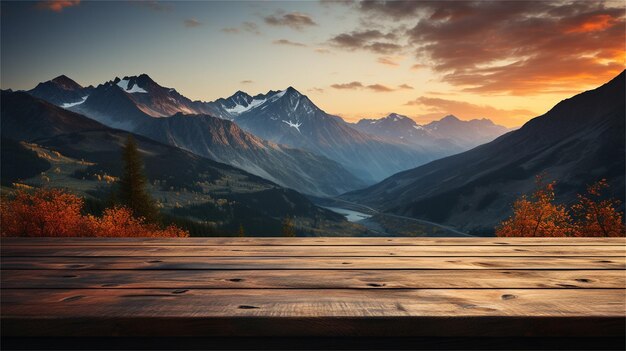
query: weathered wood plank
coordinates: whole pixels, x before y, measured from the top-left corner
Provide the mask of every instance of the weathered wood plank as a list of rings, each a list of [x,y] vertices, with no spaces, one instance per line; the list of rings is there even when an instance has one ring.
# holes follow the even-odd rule
[[[614,270],[579,270],[565,271],[535,270],[330,270],[301,270],[296,273],[287,270],[189,271],[162,270],[156,271],[101,270],[4,270],[1,276],[2,288],[19,289],[33,288],[94,289],[103,288],[132,289],[352,289],[447,288],[459,288],[466,289],[479,288],[522,289],[533,288],[626,288],[626,275],[624,271]]]
[[[233,270],[256,269],[288,269],[292,270],[309,269],[323,269],[327,270],[342,269],[506,269],[524,270],[533,269],[567,270],[594,269],[604,270],[611,269],[626,270],[626,257],[620,257],[344,257],[209,257],[41,257],[3,257],[0,263],[2,269],[23,270],[33,269],[42,270],[68,269],[81,270],[87,269],[96,270],[119,269],[142,270]]]
[[[371,257],[392,256],[531,256],[626,256],[626,252],[622,246],[291,246],[287,247],[277,246],[127,246],[102,246],[83,245],[79,246],[1,246],[1,255],[5,257],[12,256],[28,256],[32,257],[45,256],[78,256],[82,257],[97,256],[174,256],[178,257],[193,256],[241,256],[270,257],[339,256],[344,257],[367,256]]]
[[[8,336],[54,336],[99,335],[110,336],[165,335],[174,336],[227,335],[231,336],[342,335],[510,336],[514,335],[535,336],[545,335],[598,336],[623,335],[625,308],[624,289],[446,289],[354,290],[214,289],[210,290],[150,289],[81,289],[77,290],[15,289],[2,289],[1,304],[3,315],[3,335]],[[373,327],[383,327],[383,333]]]
[[[547,246],[551,245],[558,246],[585,246],[589,245],[596,246],[602,245],[611,246],[626,246],[626,238],[483,238],[479,237],[473,238],[430,238],[426,237],[406,238],[372,237],[355,238],[347,237],[340,237],[334,238],[322,237],[284,238],[233,238],[227,237],[205,238],[69,238],[49,238],[35,237],[33,238],[0,238],[0,245],[7,245],[104,245],[123,246],[132,245],[151,246],[166,245],[170,246],[179,245],[185,246],[189,245],[196,246],[216,246],[220,245],[249,246],[265,245],[274,246],[331,246],[335,245],[344,246],[382,246],[386,245],[393,246],[398,245],[407,246],[427,246],[431,245],[450,246],[514,245],[519,246],[533,245]]]

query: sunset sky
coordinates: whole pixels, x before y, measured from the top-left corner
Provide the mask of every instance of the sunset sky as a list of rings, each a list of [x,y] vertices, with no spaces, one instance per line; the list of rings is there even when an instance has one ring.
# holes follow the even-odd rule
[[[308,96],[322,109],[350,120],[378,117],[394,112],[407,115],[422,123],[453,113],[462,119],[486,117],[506,126],[519,126],[529,119],[546,111],[560,100],[608,81],[625,68],[626,22],[624,0],[613,2],[588,1],[560,2],[525,1],[395,2],[191,2],[73,1],[1,3],[1,89],[30,89],[40,82],[64,74],[84,85],[101,83],[119,76],[147,73],[161,85],[174,88],[189,98],[208,101],[228,96],[240,89],[253,94],[292,86]]]

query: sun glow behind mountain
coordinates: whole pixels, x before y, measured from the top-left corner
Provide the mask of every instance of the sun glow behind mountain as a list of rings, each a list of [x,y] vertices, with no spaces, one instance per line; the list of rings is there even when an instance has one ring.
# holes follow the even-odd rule
[[[64,2],[3,2],[1,6],[2,25],[2,88],[29,89],[45,77],[49,79],[63,73],[85,85],[99,83],[117,75],[145,72],[163,85],[175,87],[182,94],[193,99],[211,101],[240,89],[255,94],[279,87],[293,86],[309,96],[324,110],[353,122],[362,118],[379,118],[396,111],[423,124],[451,113],[465,120],[486,117],[501,125],[517,126],[546,110],[557,101],[605,82],[625,68],[625,10],[623,2],[547,2],[537,1],[475,2],[389,2],[383,1],[344,3],[312,2]]]

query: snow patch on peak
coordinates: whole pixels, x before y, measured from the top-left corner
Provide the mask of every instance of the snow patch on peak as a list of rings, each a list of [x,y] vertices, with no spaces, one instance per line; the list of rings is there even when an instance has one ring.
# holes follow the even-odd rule
[[[87,94],[86,96],[85,96],[81,98],[82,100],[78,102],[70,103],[65,103],[60,106],[60,107],[64,108],[68,108],[79,105],[83,103],[87,100],[88,96]]]
[[[230,108],[227,108],[222,105],[227,112],[233,114],[237,115],[255,108],[261,105],[267,101],[266,99],[254,99],[246,106],[243,105],[238,103],[234,107]]]
[[[287,91],[287,89],[280,91],[272,96],[271,97],[272,101],[275,100],[279,99],[280,98],[285,95],[285,94]]]
[[[301,132],[299,128],[302,126],[302,122],[297,122],[295,123],[290,120],[290,121],[283,120],[281,121],[291,127],[292,127],[299,131],[298,132],[302,133]]]
[[[129,90],[129,79],[121,79],[118,83],[117,81],[117,86],[118,86],[128,93],[147,93],[147,91],[140,87],[135,83],[133,85]]]

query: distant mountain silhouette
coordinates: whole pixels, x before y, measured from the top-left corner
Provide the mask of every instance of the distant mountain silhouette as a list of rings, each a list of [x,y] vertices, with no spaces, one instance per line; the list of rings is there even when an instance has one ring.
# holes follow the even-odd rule
[[[440,120],[423,125],[417,123],[409,117],[391,112],[388,116],[378,119],[360,119],[353,127],[363,132],[375,135],[389,141],[404,143],[429,150],[442,155],[449,155],[464,151],[493,140],[510,130],[505,127],[497,125],[488,119],[476,119],[468,121],[463,121],[452,115],[445,116]]]

